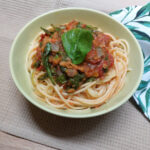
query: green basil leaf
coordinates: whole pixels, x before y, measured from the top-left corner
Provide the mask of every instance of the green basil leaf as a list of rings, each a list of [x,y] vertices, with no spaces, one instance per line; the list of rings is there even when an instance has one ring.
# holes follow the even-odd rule
[[[61,37],[63,44],[65,50],[67,54],[71,59],[74,64],[79,64],[83,62],[87,53],[91,50],[92,46],[92,42],[93,38],[92,33],[88,30],[77,28],[75,29],[73,29],[63,34]]]

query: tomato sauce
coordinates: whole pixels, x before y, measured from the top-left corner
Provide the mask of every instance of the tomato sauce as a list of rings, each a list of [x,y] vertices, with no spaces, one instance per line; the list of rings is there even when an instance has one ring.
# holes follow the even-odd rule
[[[104,77],[106,72],[108,72],[111,67],[113,67],[114,63],[114,59],[112,55],[110,54],[109,49],[109,44],[112,40],[110,36],[105,34],[104,33],[94,29],[90,28],[85,24],[83,24],[75,20],[74,20],[69,23],[61,26],[63,28],[57,28],[57,31],[56,28],[52,34],[49,30],[48,32],[44,34],[42,33],[40,36],[39,45],[36,50],[36,59],[37,61],[41,61],[40,66],[36,67],[38,71],[44,70],[44,67],[42,63],[42,54],[47,43],[48,42],[50,42],[53,48],[51,53],[49,57],[49,62],[50,64],[53,77],[56,81],[60,81],[58,83],[64,84],[64,88],[68,88],[69,87],[75,89],[80,85],[84,83],[88,79],[92,77],[97,78],[102,78]],[[85,58],[83,62],[81,64],[77,65],[73,64],[71,60],[67,55],[65,51],[61,40],[61,36],[63,33],[75,28],[83,28],[91,31],[93,37],[92,46],[91,50],[87,53]],[[79,83],[76,83],[77,80],[79,80]]]

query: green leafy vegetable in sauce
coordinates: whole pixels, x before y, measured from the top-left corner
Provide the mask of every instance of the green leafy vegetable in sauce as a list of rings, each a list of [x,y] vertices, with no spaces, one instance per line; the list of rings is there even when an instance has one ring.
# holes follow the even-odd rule
[[[48,74],[46,73],[42,75],[37,79],[39,80],[43,80],[47,78],[48,76]]]
[[[64,73],[66,73],[66,68],[62,66],[60,66],[60,70]]]
[[[105,60],[108,60],[108,56],[105,56]]]
[[[48,61],[49,61],[49,56],[51,49],[51,43],[47,43],[44,49],[44,51],[42,55],[42,61],[48,75],[48,76],[53,84],[55,85],[55,82],[52,76],[52,73],[50,67],[51,67]]]
[[[72,87],[72,88],[77,89],[79,87],[79,83],[82,81],[85,76],[84,74],[77,74],[75,77],[71,78],[70,78],[69,82],[71,83]]]
[[[51,24],[51,28],[52,26],[51,30],[55,32],[56,31],[61,31],[61,28],[59,27],[57,27],[53,24]]]
[[[41,48],[43,44],[42,43],[41,41],[40,43],[40,48]]]
[[[86,82],[91,82],[95,80],[97,78],[93,77],[91,77],[87,79]]]
[[[81,25],[82,25],[80,21],[79,23],[78,21],[77,28],[82,28]]]
[[[60,56],[62,56],[62,60],[64,60],[64,62],[67,58],[67,56],[65,52],[61,51],[59,51],[58,54]]]
[[[52,75],[57,75],[56,70],[57,69],[51,66],[51,69]]]
[[[62,30],[58,27],[56,27],[55,29],[56,31],[60,31]]]
[[[39,67],[41,62],[38,60],[33,64],[33,67],[38,68]]]
[[[58,84],[59,83],[64,84],[66,82],[67,82],[66,76],[63,74],[59,76],[58,76],[56,80]]]
[[[86,29],[92,31],[92,32],[98,29],[96,28],[98,27],[94,27],[90,25],[86,25]]]
[[[40,27],[46,34],[50,36],[53,32],[50,31],[42,27]]]
[[[104,73],[107,73],[108,72],[108,68],[103,68]]]
[[[54,57],[54,59],[58,59],[59,57],[59,55],[57,53]]]
[[[83,62],[87,53],[91,50],[92,46],[92,42],[93,38],[92,33],[88,30],[77,28],[75,29],[73,29],[63,34],[61,37],[64,48],[67,54],[71,59],[73,64],[79,64]]]

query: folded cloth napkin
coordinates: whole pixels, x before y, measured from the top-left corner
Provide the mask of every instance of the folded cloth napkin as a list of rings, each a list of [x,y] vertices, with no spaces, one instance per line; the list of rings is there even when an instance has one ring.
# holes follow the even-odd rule
[[[125,25],[134,35],[138,40],[140,40],[148,42],[150,45],[150,3],[149,3],[144,6],[132,6],[121,9],[108,14],[118,21]],[[142,48],[144,60],[144,71],[141,82],[137,90],[134,94],[133,96],[137,104],[142,110],[147,118],[150,120],[150,47],[147,46],[147,48]]]

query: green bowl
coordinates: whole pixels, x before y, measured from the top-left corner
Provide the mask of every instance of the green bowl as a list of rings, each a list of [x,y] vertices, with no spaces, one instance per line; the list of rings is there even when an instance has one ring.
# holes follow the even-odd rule
[[[137,41],[131,32],[125,27],[121,24],[116,21],[106,14],[102,12],[94,10],[83,8],[67,8],[63,9],[54,10],[39,16],[34,19],[24,26],[18,34],[15,39],[12,45],[10,53],[10,68],[13,79],[17,87],[20,91],[26,98],[26,99],[39,108],[47,112],[60,116],[72,118],[85,118],[98,116],[110,112],[119,107],[127,101],[133,94],[136,90],[140,82],[143,71],[143,59],[142,52],[139,45]],[[76,19],[84,23],[96,26],[101,28],[105,32],[111,33],[113,35],[127,40],[129,44],[130,48],[129,59],[129,66],[133,70],[127,74],[126,81],[124,86],[120,92],[106,103],[99,108],[88,111],[77,111],[60,110],[53,108],[49,106],[43,102],[37,99],[33,92],[32,85],[25,67],[26,56],[32,41],[37,35],[41,31],[39,27],[47,27],[51,24],[58,25],[66,23],[74,19]]]

